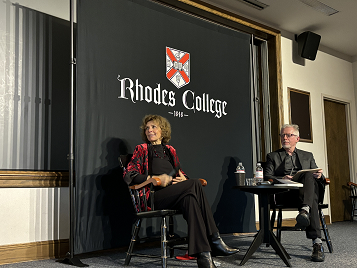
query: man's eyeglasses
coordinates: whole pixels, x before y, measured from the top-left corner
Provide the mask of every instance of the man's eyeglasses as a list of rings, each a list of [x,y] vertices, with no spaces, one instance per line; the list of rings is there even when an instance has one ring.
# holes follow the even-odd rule
[[[298,136],[295,134],[280,134],[278,135],[282,138],[284,138],[285,135],[287,138],[291,138],[293,136]]]

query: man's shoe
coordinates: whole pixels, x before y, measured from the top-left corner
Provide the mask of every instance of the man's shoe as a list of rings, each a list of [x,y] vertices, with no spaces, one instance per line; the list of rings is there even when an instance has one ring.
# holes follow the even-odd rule
[[[324,254],[324,250],[322,244],[319,243],[315,243],[313,246],[313,250],[311,258],[312,261],[317,262],[323,262],[325,258]]]
[[[307,211],[303,210],[300,210],[300,211],[296,218],[296,222],[295,228],[298,229],[305,230],[308,225],[309,227],[310,223],[310,215]]]
[[[212,259],[211,253],[209,252],[200,252],[202,253],[198,253],[197,258],[197,263],[199,268],[217,268],[214,263]]]
[[[226,245],[220,236],[221,235],[217,232],[218,233],[213,233],[211,239],[210,243],[212,252],[212,256],[228,256],[236,253],[239,252],[239,249],[228,247],[230,246]]]

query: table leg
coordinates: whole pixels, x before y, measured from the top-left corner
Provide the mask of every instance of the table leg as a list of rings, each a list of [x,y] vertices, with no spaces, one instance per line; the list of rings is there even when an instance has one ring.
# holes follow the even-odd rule
[[[291,267],[291,265],[289,261],[290,257],[288,253],[286,252],[284,248],[281,244],[277,239],[273,232],[271,230],[270,233],[270,244],[273,248],[275,251],[280,257],[288,267]]]
[[[240,266],[244,265],[252,255],[259,247],[263,242],[264,235],[264,231],[263,230],[259,230],[248,250],[242,260],[240,264]]]
[[[259,207],[260,229],[242,260],[240,266],[244,265],[252,255],[259,247],[262,243],[266,243],[272,246],[275,251],[288,267],[291,267],[290,260],[289,262],[290,257],[283,247],[274,234],[271,229],[270,215],[270,211],[269,194],[267,193],[258,194],[259,203]]]

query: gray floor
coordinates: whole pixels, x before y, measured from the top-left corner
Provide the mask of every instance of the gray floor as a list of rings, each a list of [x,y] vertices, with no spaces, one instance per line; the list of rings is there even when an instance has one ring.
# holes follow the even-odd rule
[[[293,267],[357,267],[357,244],[356,240],[357,236],[357,222],[349,222],[338,222],[328,226],[334,249],[333,254],[329,253],[325,242],[324,242],[326,261],[321,263],[310,262],[310,258],[312,247],[311,240],[305,239],[305,232],[282,232],[282,244],[291,257],[290,261]],[[253,235],[232,236],[224,236],[224,240],[230,245],[240,248],[240,253],[228,257],[214,258],[217,267],[223,268],[239,266],[240,262],[253,239]],[[92,267],[100,267],[104,268],[111,267],[123,267],[125,252],[106,252],[101,255],[95,254],[88,254],[79,256],[82,262]],[[273,248],[261,245],[244,266],[247,267],[286,267],[283,261],[274,252]],[[59,263],[54,260],[43,260],[38,261],[14,264],[2,265],[1,268],[42,267],[54,268],[55,267],[74,267]],[[161,267],[160,260],[157,259],[133,257],[129,267]],[[179,261],[175,259],[168,259],[168,267],[197,267],[196,261]],[[155,251],[159,253],[159,249],[147,249],[146,252],[151,252]],[[175,254],[182,255],[186,252],[178,250]]]

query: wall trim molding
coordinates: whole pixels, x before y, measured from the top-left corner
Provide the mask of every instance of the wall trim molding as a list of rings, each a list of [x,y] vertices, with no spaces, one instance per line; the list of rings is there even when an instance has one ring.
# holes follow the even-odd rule
[[[282,226],[293,227],[294,227],[296,223],[296,219],[294,218],[284,218],[286,219],[282,219]],[[331,219],[329,215],[324,215],[326,224],[328,225],[332,224],[331,221]],[[259,229],[259,222],[256,222],[256,227],[258,231]],[[274,225],[275,227],[277,226],[277,222],[276,220]]]
[[[0,188],[37,188],[60,187],[69,187],[69,171],[28,171],[0,170]]]
[[[53,240],[37,242],[18,244],[6,245],[0,246],[0,265],[7,264],[39,260],[55,258],[60,258],[65,256],[69,249],[69,239],[62,239],[60,240]]]
[[[199,0],[178,0],[178,1],[186,4],[200,9],[216,15],[224,18],[238,23],[249,27],[249,28],[257,30],[274,36],[280,34],[280,31],[276,29],[263,24],[259,23],[255,21],[236,14],[209,4],[201,1]]]

